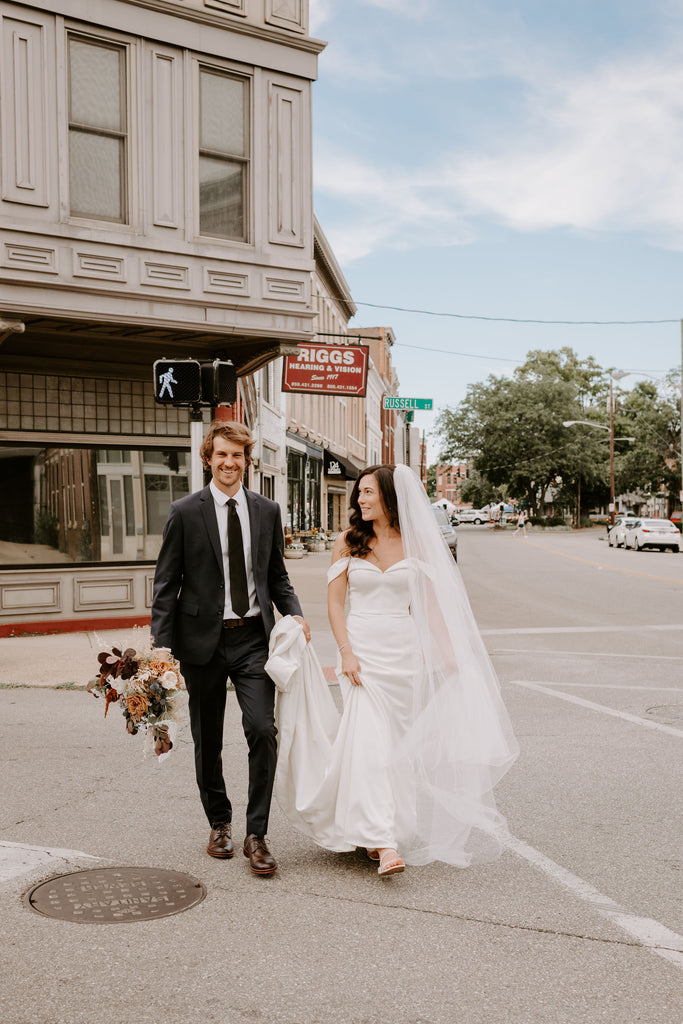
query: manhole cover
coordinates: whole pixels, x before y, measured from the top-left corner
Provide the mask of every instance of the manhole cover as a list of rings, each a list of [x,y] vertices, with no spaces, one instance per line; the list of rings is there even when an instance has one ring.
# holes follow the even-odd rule
[[[189,909],[202,901],[207,893],[203,884],[190,875],[162,869],[124,867],[120,868],[91,869],[59,876],[35,886],[25,897],[31,909],[45,916],[80,923],[114,923],[153,919],[172,915]]]

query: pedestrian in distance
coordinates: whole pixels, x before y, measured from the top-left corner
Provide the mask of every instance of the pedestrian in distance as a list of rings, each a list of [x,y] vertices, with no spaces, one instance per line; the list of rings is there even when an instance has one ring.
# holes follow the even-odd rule
[[[222,764],[223,731],[228,678],[234,687],[248,746],[249,782],[244,853],[253,874],[271,875],[278,867],[266,843],[266,839],[277,752],[273,682],[265,672],[269,636],[274,624],[274,606],[281,614],[297,617],[308,640],[311,634],[285,567],[283,532],[279,504],[242,486],[244,474],[251,461],[253,438],[246,425],[217,421],[212,424],[200,447],[202,462],[212,477],[208,486],[171,504],[156,567],[150,627],[156,646],[170,649],[179,662],[188,692],[190,724],[194,744],[196,777],[202,802],[211,830],[206,853],[217,858],[232,858],[232,805],[226,790]]]
[[[513,533],[513,537],[517,536],[521,531],[523,537],[526,539],[526,516],[524,510],[520,510],[517,516],[516,521],[516,528]]]
[[[501,851],[496,839],[506,828],[492,798],[493,787],[515,760],[517,747],[493,670],[473,616],[458,569],[442,537],[424,489],[415,473],[406,466],[370,466],[353,485],[349,528],[336,538],[328,578],[328,613],[338,648],[337,674],[343,698],[343,711],[331,728],[310,728],[309,751],[299,748],[278,765],[278,801],[292,823],[326,849],[342,853],[364,848],[382,876],[404,872],[406,864],[424,864],[437,860],[462,866],[494,857]],[[331,722],[325,705],[312,714],[312,724]],[[310,690],[313,701],[323,687]]]

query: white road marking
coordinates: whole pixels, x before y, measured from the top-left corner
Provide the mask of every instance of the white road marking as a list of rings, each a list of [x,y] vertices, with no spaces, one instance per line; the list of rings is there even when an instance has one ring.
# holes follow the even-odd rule
[[[497,654],[506,653],[518,653],[542,655],[564,655],[573,657],[578,656],[594,658],[616,658],[621,659],[679,661],[683,661],[683,656],[661,656],[645,654],[641,655],[633,654],[611,653],[602,653],[586,651],[552,650],[540,648],[527,649],[517,648],[501,649],[495,649],[493,653]]]
[[[479,632],[485,636],[563,634],[592,633],[621,633],[626,632],[631,633],[669,631],[683,631],[683,624],[666,624],[664,625],[634,626],[628,625],[580,626],[532,627],[501,629],[483,629]]]
[[[679,968],[683,969],[683,937],[651,918],[642,917],[629,911],[602,893],[588,882],[553,861],[538,850],[513,836],[507,836],[500,839],[503,845],[541,871],[553,881],[591,906],[596,912],[609,919],[626,933],[636,939],[641,945]]]
[[[683,738],[683,731],[670,726],[651,721],[629,713],[616,710],[608,707],[579,697],[572,694],[567,694],[552,688],[552,684],[546,685],[518,680],[509,681],[518,686],[555,697],[591,710],[596,711],[651,729],[664,732],[668,734]]]
[[[671,692],[683,694],[683,688],[670,686],[645,685],[629,684],[607,683],[587,683],[571,682],[563,680],[560,684],[549,684],[550,686],[561,685],[564,687],[595,689],[600,689],[604,688],[622,690],[636,690],[650,692]]]
[[[4,841],[0,841],[0,883],[8,881],[49,863],[57,866],[60,862],[64,863],[79,862],[83,859],[97,861],[101,859],[80,851],[60,848],[48,848]]]

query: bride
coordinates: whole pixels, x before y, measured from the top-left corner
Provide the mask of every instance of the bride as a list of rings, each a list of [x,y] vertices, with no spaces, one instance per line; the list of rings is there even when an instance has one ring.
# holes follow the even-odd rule
[[[405,864],[423,864],[436,860],[462,866],[498,856],[497,836],[505,832],[505,823],[493,802],[492,789],[516,759],[518,750],[493,670],[476,625],[457,566],[440,533],[421,482],[408,467],[384,465],[369,467],[355,483],[350,500],[350,526],[335,542],[328,577],[328,613],[339,652],[337,669],[343,700],[343,713],[331,741],[323,775],[303,798],[299,792],[292,821],[325,848],[342,852],[364,847],[382,876],[404,871]]]

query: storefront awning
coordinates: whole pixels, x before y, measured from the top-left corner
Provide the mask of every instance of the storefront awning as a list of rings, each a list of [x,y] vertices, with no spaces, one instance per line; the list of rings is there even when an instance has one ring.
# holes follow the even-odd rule
[[[324,452],[324,475],[331,477],[335,477],[341,479],[355,480],[359,474],[359,470],[348,460],[326,449]]]

